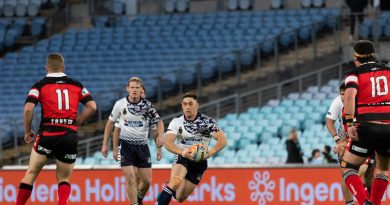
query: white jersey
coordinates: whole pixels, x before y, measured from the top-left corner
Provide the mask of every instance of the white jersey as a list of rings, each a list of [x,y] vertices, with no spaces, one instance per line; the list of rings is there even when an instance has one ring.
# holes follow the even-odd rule
[[[153,106],[151,102],[145,99],[141,99],[138,103],[131,103],[127,97],[121,99],[116,102],[109,118],[112,122],[116,122],[117,126],[121,129],[119,138],[128,142],[131,144],[148,144],[148,136],[149,128],[156,129],[160,118],[156,110]]]
[[[331,119],[339,122],[339,126],[337,132],[340,137],[345,138],[347,134],[343,126],[342,114],[343,106],[344,108],[340,95],[333,100],[331,105],[330,106],[326,116],[329,119]]]
[[[341,115],[343,106],[340,95],[339,97],[338,95],[332,102],[331,106],[330,106],[326,116],[326,118],[328,118],[336,121],[341,119]]]
[[[199,113],[193,121],[189,121],[185,119],[184,114],[178,117],[173,119],[169,124],[167,134],[175,134],[177,137],[176,143],[180,149],[184,149],[194,144],[204,144],[207,148],[212,137],[221,129],[214,119],[205,115],[201,113]]]

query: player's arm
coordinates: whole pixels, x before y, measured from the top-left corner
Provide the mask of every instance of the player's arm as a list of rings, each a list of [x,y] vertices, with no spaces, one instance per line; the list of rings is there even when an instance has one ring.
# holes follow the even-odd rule
[[[114,127],[114,124],[118,119],[120,115],[120,106],[118,102],[116,102],[110,115],[109,118],[106,123],[104,131],[102,146],[102,150],[101,151],[104,157],[107,157],[108,153],[108,142],[111,135],[112,131]]]
[[[193,153],[189,150],[191,149],[187,148],[183,150],[178,147],[175,142],[176,138],[176,135],[172,133],[167,133],[165,136],[165,141],[164,145],[166,149],[172,153],[179,155],[185,158],[192,159],[193,161]]]
[[[108,120],[107,121],[107,122],[105,126],[103,139],[102,148],[102,153],[104,157],[107,157],[108,153],[108,142],[111,135],[112,131],[114,127],[114,121],[111,121],[110,119]]]
[[[162,148],[162,147],[164,144],[164,138],[163,140],[164,132],[164,124],[162,120],[160,119],[157,125],[157,128],[155,129],[153,129],[153,136],[155,143],[157,147],[158,148]]]
[[[33,116],[33,111],[35,107],[35,104],[30,102],[27,102],[24,107],[24,124],[25,136],[24,138],[26,143],[28,143],[32,142],[34,135],[33,131],[32,131],[31,127]]]
[[[113,135],[113,156],[114,160],[118,161],[118,150],[119,142],[120,128],[118,124],[116,123],[114,128]]]
[[[213,138],[218,142],[210,149],[209,149],[207,154],[205,158],[209,158],[221,150],[225,147],[227,143],[227,139],[223,131],[217,131],[213,136]]]
[[[342,103],[340,97],[336,97],[332,102],[332,103],[329,108],[326,116],[326,120],[325,120],[328,131],[331,135],[333,137],[334,141],[338,141],[337,142],[341,140],[341,137],[339,136],[336,128],[335,125],[336,120],[339,119],[342,111]]]
[[[24,115],[23,121],[24,125],[24,129],[25,133],[24,138],[25,142],[28,143],[32,142],[32,141],[34,137],[34,133],[31,129],[31,127],[33,116],[33,111],[37,103],[38,103],[40,94],[39,83],[35,83],[32,87],[28,94],[27,98],[25,102],[24,111],[23,115]]]
[[[349,75],[345,80],[346,88],[344,98],[344,105],[345,119],[346,123],[349,128],[348,131],[349,137],[356,140],[357,138],[356,128],[354,128],[353,123],[355,111],[355,107],[356,103],[355,100],[357,93],[358,83],[358,79],[357,75]]]
[[[84,104],[85,106],[85,107],[81,113],[77,118],[77,123],[79,126],[81,125],[96,112],[97,109],[96,102],[92,100],[90,101],[89,101]]]

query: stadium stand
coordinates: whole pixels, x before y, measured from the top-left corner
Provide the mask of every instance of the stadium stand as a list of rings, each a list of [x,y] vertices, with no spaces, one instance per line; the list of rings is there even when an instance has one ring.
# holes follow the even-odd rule
[[[266,106],[260,107],[253,107],[238,115],[234,114],[229,114],[217,121],[225,132],[229,140],[227,148],[209,161],[210,164],[239,163],[248,164],[252,163],[271,164],[280,164],[286,162],[287,153],[284,145],[289,131],[293,129],[298,130],[299,139],[306,159],[309,158],[313,149],[318,149],[322,150],[325,145],[334,145],[333,140],[324,126],[325,116],[329,106],[334,98],[338,95],[339,80],[330,80],[328,83],[320,87],[316,86],[311,86],[301,93],[291,93],[281,101],[275,100],[271,100]],[[107,159],[103,159],[100,152],[95,152],[93,156],[79,159],[79,164],[117,164],[111,157]],[[154,143],[151,139],[149,142],[151,149],[152,163],[161,164],[171,163],[174,155],[163,148],[163,158],[160,162],[155,160],[156,152]],[[319,92],[325,94],[315,97]],[[211,146],[217,141],[212,140]],[[306,96],[312,96],[308,100]]]
[[[359,28],[359,37],[364,39],[377,38],[382,38],[386,39],[390,38],[390,28],[389,24],[390,20],[390,12],[386,11],[383,11],[378,18],[374,19],[367,16],[360,25]]]
[[[4,111],[0,120],[11,119],[18,122],[19,133],[23,132],[20,119],[22,106],[26,93],[34,82],[44,75],[43,60],[48,52],[59,52],[63,54],[66,60],[66,72],[77,79],[82,79],[86,87],[95,94],[100,103],[101,109],[106,110],[111,109],[113,102],[122,94],[117,91],[122,90],[123,86],[117,82],[126,82],[129,75],[136,75],[144,79],[147,92],[151,97],[156,95],[160,76],[163,83],[161,87],[165,93],[169,93],[181,85],[190,85],[195,83],[197,68],[200,62],[205,62],[200,65],[201,76],[205,80],[211,79],[221,69],[224,74],[234,71],[235,59],[235,51],[241,50],[239,63],[243,66],[249,66],[254,62],[256,45],[261,44],[261,55],[271,55],[275,47],[275,42],[286,49],[294,42],[294,31],[285,28],[287,24],[298,30],[298,37],[301,42],[309,42],[312,29],[319,32],[328,27],[335,27],[335,19],[340,15],[340,9],[307,9],[305,10],[285,10],[254,12],[225,12],[201,14],[184,14],[149,16],[138,16],[134,19],[130,19],[124,16],[119,16],[110,28],[107,17],[102,16],[95,19],[95,29],[69,29],[63,34],[57,34],[48,39],[42,40],[32,46],[26,46],[21,51],[14,53],[7,53],[0,61],[0,69],[3,74],[0,79],[4,84],[0,90],[0,106]],[[2,135],[9,136],[13,135],[10,128],[6,128]],[[22,32],[16,28],[6,30],[15,35]],[[6,33],[5,44],[10,43],[13,39],[8,39]],[[3,138],[3,144],[12,138]],[[33,33],[38,33],[38,27]]]

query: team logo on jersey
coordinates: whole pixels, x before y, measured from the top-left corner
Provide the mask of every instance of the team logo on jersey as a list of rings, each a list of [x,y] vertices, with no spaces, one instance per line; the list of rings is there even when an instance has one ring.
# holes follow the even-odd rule
[[[126,115],[127,114],[126,107],[123,111],[123,115]]]
[[[85,95],[89,94],[89,91],[85,88],[83,88],[81,92],[84,97]]]
[[[182,134],[183,131],[181,126],[180,126],[178,131],[180,135],[181,134]]]
[[[39,95],[39,91],[36,89],[32,89],[30,90],[28,95],[30,96],[34,96],[34,97],[38,98]]]

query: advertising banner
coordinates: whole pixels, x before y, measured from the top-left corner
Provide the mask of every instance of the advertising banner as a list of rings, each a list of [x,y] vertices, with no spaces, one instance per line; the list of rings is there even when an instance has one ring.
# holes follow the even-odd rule
[[[184,204],[220,205],[224,204],[239,205],[247,205],[251,204],[264,205],[289,204],[294,205],[314,205],[345,204],[340,185],[341,177],[339,168],[222,168],[210,168],[206,172],[200,183]],[[86,204],[128,204],[125,189],[125,180],[120,169],[95,169],[93,170],[75,170],[71,181],[72,189],[69,204],[79,205]],[[54,170],[43,170],[37,180],[28,204],[56,204],[57,198],[57,187]],[[25,170],[0,170],[0,204],[6,205],[15,203],[19,183],[24,174]],[[153,169],[153,175],[152,184],[144,200],[144,204],[156,204],[157,196],[164,186],[170,175],[170,169]],[[388,189],[384,196],[385,204],[390,204],[390,193]],[[170,204],[180,204],[174,201]]]

